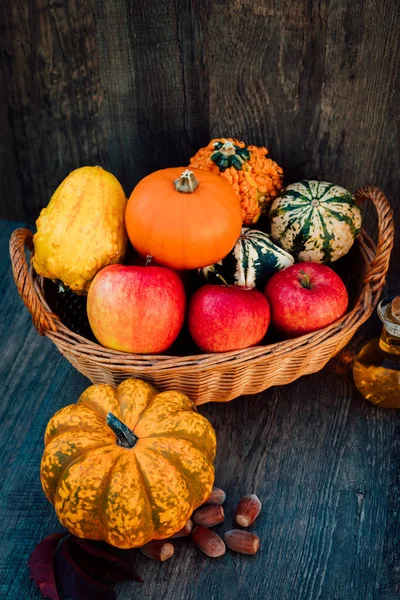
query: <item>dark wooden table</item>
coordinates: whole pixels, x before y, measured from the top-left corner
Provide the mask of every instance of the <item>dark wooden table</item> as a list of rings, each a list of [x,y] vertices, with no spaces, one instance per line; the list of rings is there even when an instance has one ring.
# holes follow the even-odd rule
[[[233,510],[241,495],[254,491],[262,500],[263,510],[253,529],[262,538],[258,556],[248,557],[230,553],[218,560],[208,559],[186,540],[177,540],[174,557],[161,565],[138,555],[137,567],[145,582],[124,584],[118,590],[118,598],[125,600],[135,598],[173,600],[249,599],[284,600],[394,600],[400,598],[400,429],[399,412],[376,408],[363,400],[352,383],[351,366],[354,352],[367,337],[379,332],[379,324],[374,317],[357,335],[350,345],[319,374],[302,378],[288,386],[270,389],[257,396],[240,398],[226,405],[205,405],[199,409],[215,426],[219,442],[216,464],[216,483],[227,491],[226,523],[220,530],[231,528]],[[0,222],[1,399],[0,414],[1,429],[0,520],[2,526],[0,546],[0,600],[32,600],[41,597],[28,575],[27,560],[34,546],[46,535],[61,530],[52,507],[45,498],[41,488],[39,470],[45,425],[57,409],[75,401],[89,383],[60,354],[51,342],[37,334],[13,284],[7,248],[10,232],[19,224]],[[392,290],[396,289],[396,277],[388,279]]]

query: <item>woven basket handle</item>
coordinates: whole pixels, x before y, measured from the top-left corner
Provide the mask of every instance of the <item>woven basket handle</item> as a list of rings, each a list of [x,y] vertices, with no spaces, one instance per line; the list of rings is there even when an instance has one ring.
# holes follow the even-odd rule
[[[19,293],[25,305],[31,314],[33,323],[38,332],[42,335],[49,330],[56,332],[57,328],[55,321],[57,317],[56,315],[47,311],[43,305],[34,287],[32,277],[28,267],[25,252],[26,247],[32,252],[33,246],[33,236],[32,232],[25,228],[15,229],[11,236],[9,247],[14,279]]]
[[[356,199],[359,203],[365,200],[370,200],[374,205],[377,212],[378,220],[378,239],[375,256],[370,265],[367,273],[364,279],[364,284],[370,284],[372,293],[383,287],[389,264],[390,256],[394,241],[394,227],[393,212],[387,199],[383,192],[377,186],[362,186],[355,194]]]
[[[34,287],[32,278],[28,268],[25,252],[26,246],[29,250],[33,249],[33,233],[24,227],[13,231],[10,240],[10,254],[14,279],[19,293],[25,305],[31,314],[34,325],[40,334],[44,335],[47,330],[57,331],[56,321],[58,317],[53,313],[48,312],[43,305]],[[364,280],[364,284],[370,284],[373,293],[383,286],[388,268],[390,256],[394,241],[394,229],[393,212],[385,195],[377,186],[364,186],[356,192],[355,196],[358,203],[368,199],[374,204],[378,218],[378,240],[375,257],[372,261]]]

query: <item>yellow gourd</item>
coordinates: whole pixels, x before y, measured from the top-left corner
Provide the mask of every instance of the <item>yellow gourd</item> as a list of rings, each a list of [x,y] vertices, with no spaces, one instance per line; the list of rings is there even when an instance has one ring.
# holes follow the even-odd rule
[[[78,294],[86,294],[91,281],[99,270],[108,265],[120,262],[126,250],[127,236],[124,219],[127,200],[123,188],[114,176],[100,167],[95,166],[76,169],[67,176],[54,193],[47,207],[42,210],[36,223],[37,231],[33,239],[34,246],[33,265],[37,273],[59,283],[61,288],[69,288]]]

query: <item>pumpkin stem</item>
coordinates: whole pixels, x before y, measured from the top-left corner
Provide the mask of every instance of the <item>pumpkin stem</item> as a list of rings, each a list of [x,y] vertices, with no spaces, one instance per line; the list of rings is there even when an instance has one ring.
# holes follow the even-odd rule
[[[222,154],[226,156],[231,156],[236,154],[236,147],[234,143],[230,141],[226,141],[220,148],[219,151]]]
[[[192,170],[187,169],[183,171],[180,177],[174,181],[175,188],[178,192],[185,193],[193,193],[199,184]]]
[[[237,170],[241,170],[244,163],[249,160],[251,152],[246,148],[242,148],[231,141],[224,139],[222,141],[218,141],[213,144],[215,149],[210,158],[217,165],[221,172],[223,172],[228,168],[233,167]]]
[[[303,288],[311,289],[315,286],[313,286],[307,273],[302,270],[300,270],[299,273],[299,281]]]
[[[66,292],[66,288],[63,283],[60,279],[56,279],[55,282],[58,286],[58,293],[62,293]]]
[[[121,446],[127,448],[131,448],[135,446],[139,438],[137,438],[131,430],[119,419],[115,415],[108,411],[106,419],[107,424],[117,437],[117,443]]]

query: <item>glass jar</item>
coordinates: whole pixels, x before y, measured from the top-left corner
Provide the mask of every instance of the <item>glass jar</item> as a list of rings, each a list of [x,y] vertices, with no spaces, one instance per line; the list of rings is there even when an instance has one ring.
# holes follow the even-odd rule
[[[400,296],[389,296],[380,301],[377,309],[377,313],[383,324],[381,336],[367,343],[358,354],[354,362],[353,371],[354,382],[359,390],[368,401],[380,406],[390,408],[400,408]]]

